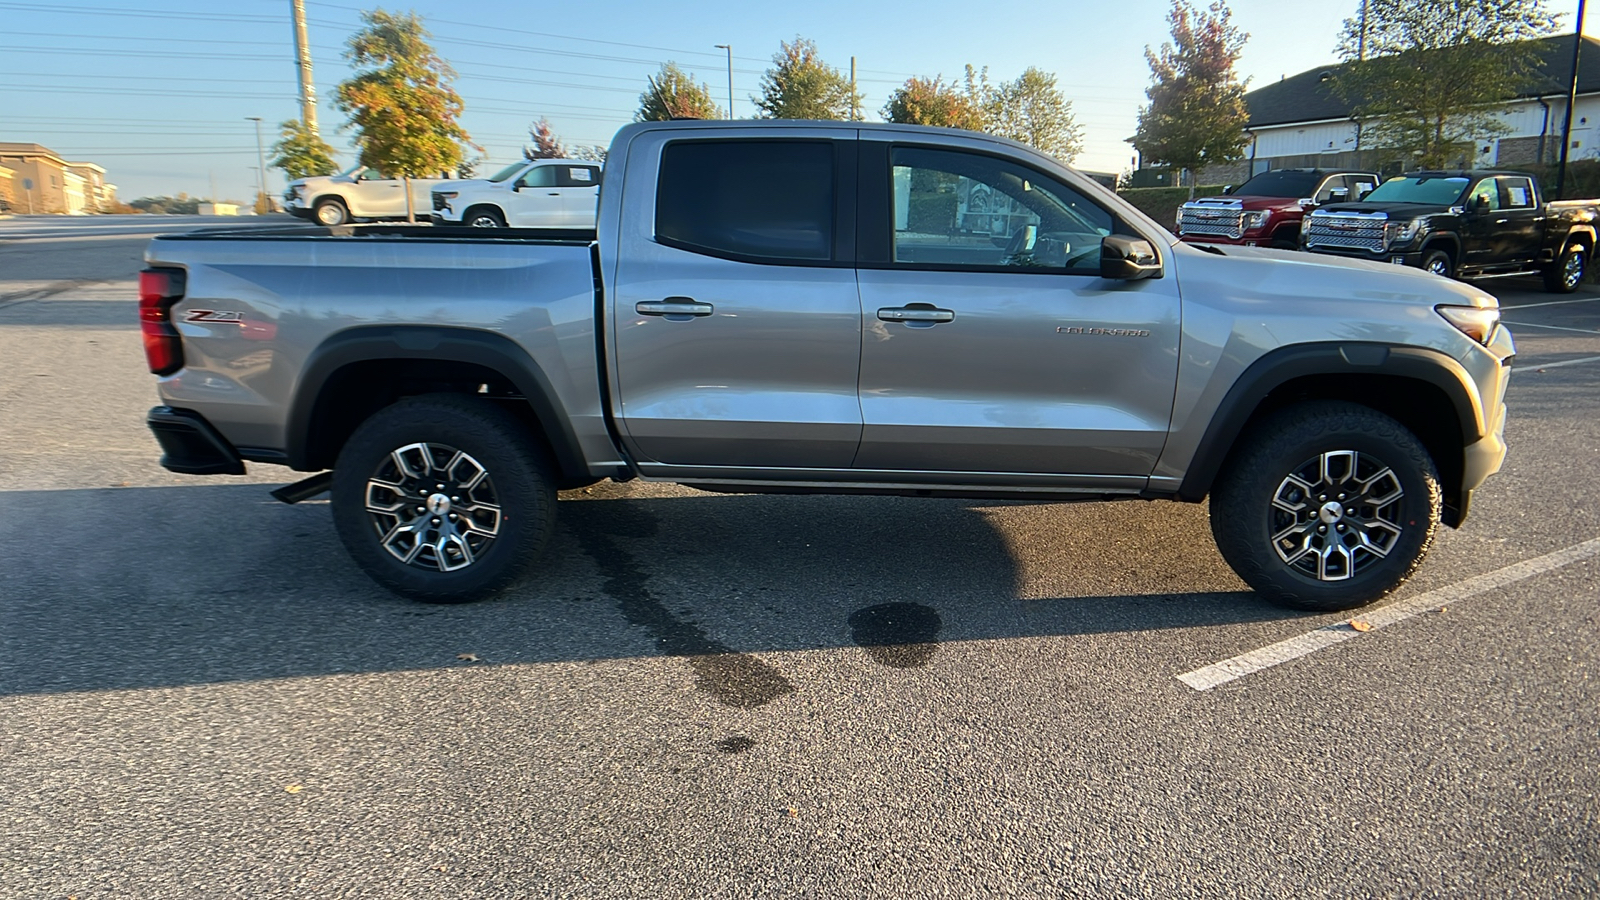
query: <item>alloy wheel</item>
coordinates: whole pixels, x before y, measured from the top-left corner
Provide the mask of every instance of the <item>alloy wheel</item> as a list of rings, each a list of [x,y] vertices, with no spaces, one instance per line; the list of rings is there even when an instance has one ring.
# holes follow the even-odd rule
[[[1339,581],[1350,579],[1388,555],[1401,538],[1404,491],[1396,472],[1370,453],[1335,449],[1303,462],[1284,478],[1274,493],[1268,516],[1272,543],[1280,559],[1297,572],[1319,581]]]
[[[1584,274],[1585,262],[1584,250],[1576,246],[1568,252],[1564,261],[1562,271],[1563,286],[1569,291],[1574,290],[1582,280]]]
[[[487,552],[499,534],[503,514],[489,471],[470,454],[441,443],[413,443],[393,450],[370,477],[365,486],[365,511],[382,547],[398,561],[432,571],[451,572],[471,566]]]

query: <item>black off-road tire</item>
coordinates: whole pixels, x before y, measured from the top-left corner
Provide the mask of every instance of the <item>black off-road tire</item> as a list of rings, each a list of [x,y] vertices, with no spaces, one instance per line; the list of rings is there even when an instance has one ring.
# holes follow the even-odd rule
[[[1310,401],[1277,411],[1244,434],[1211,495],[1210,520],[1215,541],[1225,560],[1245,582],[1270,602],[1303,610],[1334,611],[1362,607],[1392,592],[1419,568],[1436,534],[1443,500],[1436,468],[1424,445],[1397,420],[1369,408],[1341,401]],[[1306,479],[1311,472],[1333,472],[1334,478]],[[1291,513],[1287,508],[1302,503],[1310,508]],[[1342,492],[1350,502],[1348,509],[1337,499]],[[1341,547],[1329,547],[1329,538],[1338,540]],[[1341,470],[1354,476],[1340,481]]]
[[[1456,277],[1456,270],[1455,263],[1451,255],[1446,250],[1434,249],[1425,252],[1421,265],[1421,269],[1452,279]]]
[[[1557,261],[1543,270],[1543,282],[1545,291],[1552,293],[1571,293],[1577,290],[1586,278],[1590,255],[1586,246],[1575,242],[1567,247]]]
[[[463,603],[494,595],[520,580],[536,561],[554,529],[556,510],[554,463],[524,423],[492,401],[460,394],[430,394],[403,399],[379,411],[359,426],[340,452],[332,481],[331,502],[336,531],[353,559],[375,581],[402,596],[429,603]],[[400,512],[373,509],[391,506]]]
[[[463,224],[472,227],[497,228],[503,228],[507,226],[504,215],[492,207],[481,206],[469,209],[462,217]]]
[[[352,220],[348,209],[341,199],[333,197],[325,197],[316,201],[313,207],[313,220],[323,226],[332,227],[347,224]]]

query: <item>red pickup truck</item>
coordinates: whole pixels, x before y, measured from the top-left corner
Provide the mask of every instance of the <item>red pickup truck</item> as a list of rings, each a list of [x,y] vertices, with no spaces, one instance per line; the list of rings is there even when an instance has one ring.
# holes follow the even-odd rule
[[[1353,201],[1363,198],[1381,182],[1378,175],[1367,172],[1315,169],[1278,169],[1259,174],[1237,188],[1226,190],[1223,196],[1201,198],[1187,202],[1179,210],[1176,231],[1185,242],[1253,246],[1261,245],[1298,250],[1302,218],[1308,211],[1326,203]]]

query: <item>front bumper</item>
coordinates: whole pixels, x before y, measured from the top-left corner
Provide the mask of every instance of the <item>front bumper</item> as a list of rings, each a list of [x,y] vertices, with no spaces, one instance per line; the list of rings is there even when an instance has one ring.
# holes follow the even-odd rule
[[[1182,242],[1194,244],[1212,244],[1230,246],[1269,246],[1271,242],[1271,235],[1254,235],[1248,234],[1239,238],[1221,235],[1191,234],[1182,234],[1178,236]]]
[[[313,214],[312,210],[302,206],[285,204],[284,211],[295,217],[308,220],[312,218]]]
[[[245,465],[237,450],[201,415],[193,411],[158,405],[148,413],[147,424],[164,452],[160,464],[170,471],[182,474],[201,475],[229,474],[241,475],[246,473]]]
[[[1382,252],[1376,252],[1358,249],[1322,246],[1301,246],[1306,252],[1352,259],[1409,266],[1415,268],[1421,268],[1423,253],[1418,249],[1402,249],[1398,248]]]

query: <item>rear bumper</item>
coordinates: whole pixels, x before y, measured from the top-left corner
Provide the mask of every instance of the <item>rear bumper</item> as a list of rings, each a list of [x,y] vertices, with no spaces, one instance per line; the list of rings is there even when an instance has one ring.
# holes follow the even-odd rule
[[[160,464],[171,472],[190,475],[245,474],[245,465],[238,451],[200,413],[158,405],[148,413],[147,423],[163,452]]]

